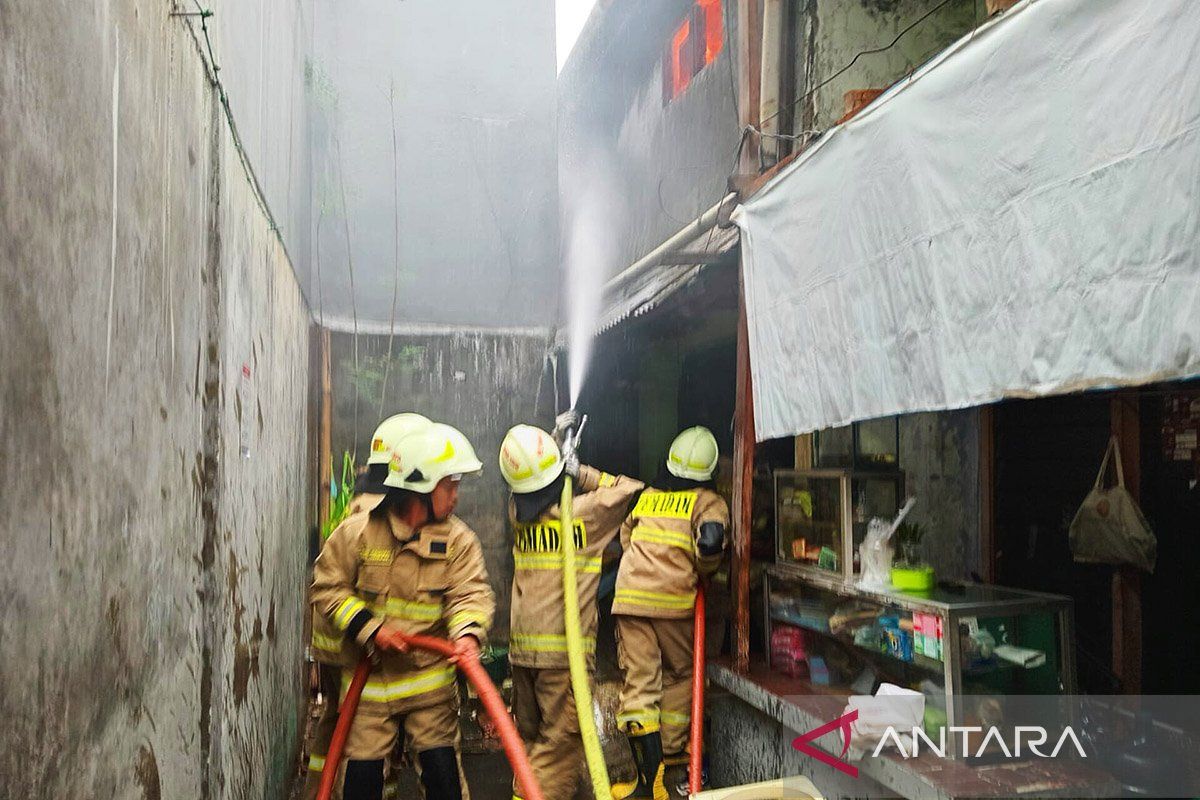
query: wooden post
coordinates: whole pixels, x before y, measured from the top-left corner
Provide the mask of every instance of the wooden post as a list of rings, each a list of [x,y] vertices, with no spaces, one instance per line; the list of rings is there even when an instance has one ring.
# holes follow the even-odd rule
[[[996,579],[995,516],[994,506],[995,476],[994,411],[991,405],[981,407],[979,413],[979,461],[980,533],[980,560],[981,576],[987,583],[994,583]]]
[[[746,673],[749,666],[751,525],[752,521],[752,495],[755,449],[754,416],[744,282],[744,278],[739,277],[739,308],[736,361],[736,399],[734,424],[733,525],[732,556],[730,573],[734,618],[733,664],[735,672]]]
[[[331,339],[330,331],[323,327],[320,331],[320,365],[321,379],[320,415],[318,446],[318,525],[322,525],[329,515],[332,447],[331,437],[332,419]]]
[[[811,469],[814,465],[814,435],[810,433],[797,435],[794,440],[794,468],[798,470],[804,470]]]
[[[743,128],[750,126],[757,128],[760,120],[761,56],[762,23],[758,0],[737,0],[737,51],[738,95],[737,102]],[[759,171],[759,140],[756,134],[745,134],[738,171],[744,175],[756,175]]]
[[[1119,567],[1114,570],[1112,581],[1112,650],[1113,670],[1120,680],[1122,693],[1137,694],[1141,692],[1142,672],[1142,636],[1141,573],[1134,567]],[[1111,401],[1111,430],[1119,441],[1126,488],[1135,500],[1140,502],[1140,399],[1135,391],[1115,392]]]

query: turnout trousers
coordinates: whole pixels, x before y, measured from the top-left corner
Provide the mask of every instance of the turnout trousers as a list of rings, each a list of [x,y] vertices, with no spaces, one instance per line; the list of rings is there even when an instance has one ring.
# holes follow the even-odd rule
[[[533,772],[547,800],[571,800],[577,788],[583,749],[573,691],[571,687],[569,670],[565,668],[535,668],[512,666],[513,694],[513,712],[518,732],[526,748]],[[514,780],[513,797],[523,797]]]
[[[693,618],[667,619],[616,615],[616,626],[619,664],[624,674],[617,721],[619,728],[633,736],[661,730],[664,760],[668,764],[683,763],[686,759],[690,728],[691,690],[693,659]]]

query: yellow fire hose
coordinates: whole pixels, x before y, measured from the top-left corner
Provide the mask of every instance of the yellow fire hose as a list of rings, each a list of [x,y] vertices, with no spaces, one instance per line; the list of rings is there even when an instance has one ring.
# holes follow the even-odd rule
[[[593,704],[587,672],[579,614],[577,575],[575,568],[576,553],[573,532],[573,481],[568,475],[565,480],[560,503],[561,530],[560,543],[563,556],[563,585],[565,630],[572,688],[585,755],[595,800],[607,800],[613,796],[592,710]],[[573,451],[575,443],[569,435],[563,448],[565,455]]]

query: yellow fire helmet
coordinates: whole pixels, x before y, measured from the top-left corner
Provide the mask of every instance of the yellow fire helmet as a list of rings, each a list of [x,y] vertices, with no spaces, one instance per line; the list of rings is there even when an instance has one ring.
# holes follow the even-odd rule
[[[550,434],[539,428],[523,424],[512,427],[506,434],[500,448],[499,464],[502,475],[514,493],[525,494],[538,491],[553,483],[563,472],[564,465],[560,449]]]
[[[416,413],[407,412],[391,416],[379,424],[372,437],[370,454],[368,460],[368,465],[387,464],[391,461],[394,448],[399,441],[409,434],[426,428],[433,424],[428,418]]]
[[[697,481],[707,481],[711,478],[718,462],[718,445],[710,430],[702,426],[696,426],[684,430],[675,438],[670,447],[666,465],[669,472],[676,477]]]
[[[468,439],[459,431],[451,426],[439,423],[433,423],[425,429],[417,431],[402,438],[396,446],[390,464],[388,475],[384,482],[386,486],[404,489],[423,494],[430,494],[443,478],[481,472],[482,465]]]

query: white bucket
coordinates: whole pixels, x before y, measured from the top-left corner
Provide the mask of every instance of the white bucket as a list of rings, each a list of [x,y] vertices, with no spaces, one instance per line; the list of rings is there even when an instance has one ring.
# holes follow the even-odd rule
[[[744,786],[710,790],[691,795],[692,800],[825,800],[808,778],[797,776],[788,778]]]

